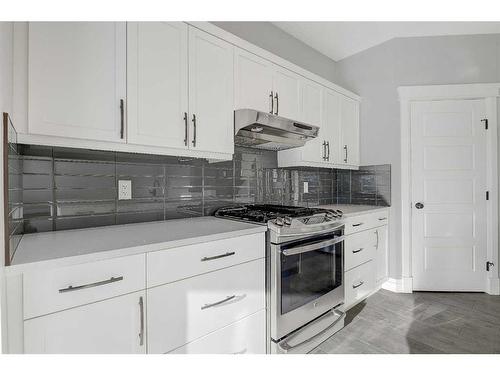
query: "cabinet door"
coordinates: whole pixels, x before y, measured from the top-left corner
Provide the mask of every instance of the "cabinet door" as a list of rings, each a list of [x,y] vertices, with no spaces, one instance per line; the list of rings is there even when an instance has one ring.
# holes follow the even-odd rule
[[[341,133],[340,110],[340,95],[332,90],[326,89],[323,90],[322,123],[321,127],[325,129],[323,136],[327,143],[327,153],[328,163],[333,164],[341,164],[342,161],[341,156]]]
[[[188,140],[188,25],[182,22],[141,22],[127,24],[128,49],[127,73],[128,83],[128,143],[178,148],[187,148]]]
[[[299,119],[300,88],[300,76],[284,68],[274,65],[273,72],[274,109],[274,114],[294,120]]]
[[[376,259],[376,267],[377,269],[376,274],[376,278],[377,282],[383,282],[388,276],[388,225],[376,228],[377,238]]]
[[[249,108],[265,112],[271,112],[271,108],[273,100],[271,96],[272,86],[272,63],[256,55],[250,53],[235,47],[235,109]]]
[[[301,83],[300,118],[305,123],[318,126],[320,127],[318,137],[307,142],[302,148],[302,158],[304,161],[325,163],[326,149],[324,145],[327,131],[322,122],[322,87],[314,82],[304,79]]]
[[[134,293],[71,309],[25,321],[24,326],[24,347],[25,353],[70,354],[122,354],[145,353],[146,336],[141,338],[140,334],[145,335],[145,296],[143,291]]]
[[[191,134],[189,147],[198,150],[215,152],[234,153],[234,127],[233,123],[234,99],[233,46],[225,41],[199,30],[189,27],[189,103],[191,130]]]
[[[342,144],[342,164],[354,166],[359,166],[359,103],[356,101],[347,97],[342,96],[340,100],[341,124]]]
[[[125,135],[122,131],[125,126],[125,101],[121,110],[121,101],[126,99],[126,23],[104,22],[34,22],[29,24],[29,60],[28,64],[29,74],[29,133],[35,134],[119,142],[124,142]]]

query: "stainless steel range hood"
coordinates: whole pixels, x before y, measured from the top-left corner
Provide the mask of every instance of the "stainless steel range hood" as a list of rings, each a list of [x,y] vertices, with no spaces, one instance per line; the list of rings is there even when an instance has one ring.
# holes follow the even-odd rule
[[[251,109],[239,109],[235,111],[235,145],[270,150],[281,150],[303,146],[307,141],[316,138],[319,131],[319,127],[277,116],[269,113],[256,111]]]

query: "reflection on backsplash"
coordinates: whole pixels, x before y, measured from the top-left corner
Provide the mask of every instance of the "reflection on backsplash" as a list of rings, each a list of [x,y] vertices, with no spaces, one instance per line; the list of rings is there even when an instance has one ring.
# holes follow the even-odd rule
[[[241,203],[269,203],[311,206],[336,203],[353,203],[383,205],[390,205],[390,166],[361,167],[360,171],[350,171],[314,168],[277,168],[277,152],[237,147],[232,161],[211,163],[202,159],[189,159],[175,157],[23,145],[19,145],[20,156],[12,155],[21,168],[12,171],[21,184],[8,192],[12,195],[17,194],[20,198],[15,204],[18,214],[11,222],[21,228],[23,233],[50,231],[211,215],[217,207]],[[132,200],[117,200],[117,180],[132,180]],[[304,182],[308,182],[308,190],[304,192]]]

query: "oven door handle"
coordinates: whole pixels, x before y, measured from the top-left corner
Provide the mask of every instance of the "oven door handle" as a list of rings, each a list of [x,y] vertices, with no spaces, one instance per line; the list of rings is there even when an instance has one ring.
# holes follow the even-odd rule
[[[335,320],[323,330],[317,333],[303,341],[295,345],[291,345],[287,342],[295,336],[295,334],[290,335],[289,337],[284,340],[279,342],[278,345],[281,351],[285,354],[316,339],[321,336],[326,332],[333,328],[341,319],[343,319],[346,314],[345,312],[338,310],[332,310],[331,313],[333,316],[337,316]],[[298,334],[301,332],[299,331],[296,333]],[[326,319],[329,316],[325,316]]]
[[[341,236],[330,240],[324,241],[318,243],[314,243],[310,245],[303,246],[282,250],[282,254],[286,256],[294,255],[303,253],[316,250],[319,248],[333,245],[341,242],[345,240],[345,236]]]

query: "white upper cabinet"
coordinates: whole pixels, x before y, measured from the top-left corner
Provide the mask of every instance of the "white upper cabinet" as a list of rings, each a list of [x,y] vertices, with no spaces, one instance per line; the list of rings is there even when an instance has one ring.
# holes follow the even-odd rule
[[[197,29],[189,27],[189,99],[190,125],[190,142],[189,147],[196,150],[213,152],[234,153],[234,136],[233,125],[234,95],[233,46],[218,38]]]
[[[104,22],[34,22],[29,24],[28,49],[29,56],[28,65],[29,118],[28,131],[32,134],[88,139],[93,139],[116,142],[125,142],[126,68],[126,23]]]
[[[360,157],[359,154],[359,102],[347,97],[342,96],[340,102],[340,107],[341,137],[342,155],[341,159],[343,164],[350,166],[359,166]]]
[[[187,148],[188,142],[188,25],[182,22],[136,22],[127,24],[128,58],[127,62],[128,108],[128,143],[177,148]]]
[[[323,88],[322,125],[325,129],[325,132],[321,135],[324,137],[326,144],[326,159],[329,164],[338,165],[341,161],[340,156],[341,144],[341,130],[340,107],[340,103],[342,96],[333,90]]]
[[[299,118],[300,86],[300,76],[289,70],[273,65],[273,74],[272,85],[274,114],[283,117],[295,120]]]
[[[272,87],[272,63],[254,54],[248,52],[239,48],[235,48],[234,64],[235,74],[235,109],[242,109],[249,108],[264,112],[274,113],[273,103],[274,99]]]

